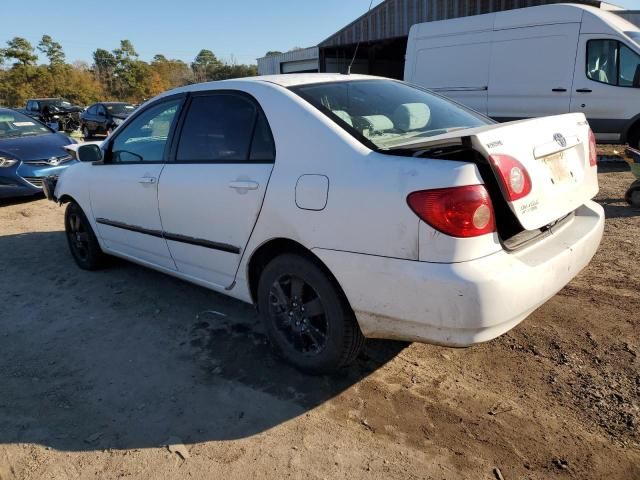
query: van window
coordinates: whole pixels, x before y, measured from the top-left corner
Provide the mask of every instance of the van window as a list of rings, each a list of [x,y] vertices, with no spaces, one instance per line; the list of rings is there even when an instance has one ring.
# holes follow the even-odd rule
[[[640,56],[625,45],[615,40],[602,40],[592,40],[587,43],[587,69],[586,74],[589,79],[599,82],[615,86],[633,87],[640,88]]]

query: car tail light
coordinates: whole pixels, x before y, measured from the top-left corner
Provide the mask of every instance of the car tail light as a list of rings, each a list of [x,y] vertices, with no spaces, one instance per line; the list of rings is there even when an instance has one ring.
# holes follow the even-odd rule
[[[498,154],[490,156],[490,160],[496,167],[506,192],[508,201],[514,201],[526,197],[531,191],[532,186],[530,177],[525,167],[517,160],[511,156]]]
[[[589,160],[590,166],[597,166],[597,147],[595,135],[591,129],[589,129]]]
[[[419,218],[437,230],[451,236],[465,238],[478,236],[490,233],[495,231],[495,220],[493,207],[488,193],[483,185],[466,186],[419,191],[408,194],[407,201],[409,206]]]

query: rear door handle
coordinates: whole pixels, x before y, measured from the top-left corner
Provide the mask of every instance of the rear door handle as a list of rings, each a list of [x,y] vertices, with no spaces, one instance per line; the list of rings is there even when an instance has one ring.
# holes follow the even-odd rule
[[[577,89],[576,92],[583,93],[591,93],[592,91],[591,89],[583,88],[581,89]]]
[[[229,183],[229,187],[233,189],[240,190],[256,190],[259,188],[259,184],[257,182],[251,181],[234,181]]]
[[[155,184],[156,182],[156,178],[154,177],[142,177],[137,181],[141,184]]]
[[[555,92],[567,92],[567,89],[565,88],[553,88],[552,91]]]

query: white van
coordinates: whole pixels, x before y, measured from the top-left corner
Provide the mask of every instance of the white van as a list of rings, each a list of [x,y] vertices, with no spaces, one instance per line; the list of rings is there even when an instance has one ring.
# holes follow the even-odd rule
[[[410,30],[405,69],[405,81],[437,91],[499,121],[503,121],[573,112],[584,112],[600,143],[628,142],[636,147],[640,146],[640,28],[613,13],[592,7],[569,4],[558,4],[526,8],[456,19],[414,25]]]

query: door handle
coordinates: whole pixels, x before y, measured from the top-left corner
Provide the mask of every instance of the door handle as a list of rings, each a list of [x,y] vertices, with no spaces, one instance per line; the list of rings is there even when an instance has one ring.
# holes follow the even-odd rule
[[[229,187],[236,190],[255,190],[259,188],[259,184],[257,182],[251,181],[234,181],[229,183]]]
[[[567,89],[565,88],[553,88],[552,91],[555,92],[567,92]]]
[[[156,182],[156,178],[154,177],[142,177],[137,181],[141,184],[155,184]]]
[[[576,92],[583,93],[591,93],[592,91],[591,89],[583,88],[581,89],[577,89]]]

